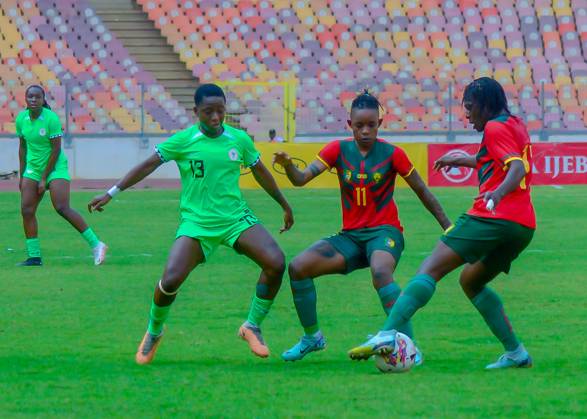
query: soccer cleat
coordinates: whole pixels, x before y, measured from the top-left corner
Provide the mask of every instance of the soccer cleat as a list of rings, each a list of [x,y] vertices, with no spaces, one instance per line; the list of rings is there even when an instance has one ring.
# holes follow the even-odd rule
[[[27,266],[41,266],[43,265],[41,257],[29,257],[24,261],[17,264],[16,266],[22,266],[20,267]]]
[[[365,360],[378,353],[381,354],[390,352],[394,349],[396,330],[391,330],[389,331],[379,331],[376,335],[372,336],[363,344],[352,349],[347,353],[352,360]]]
[[[163,332],[156,336],[152,335],[147,331],[144,336],[138,348],[135,358],[136,362],[141,365],[148,364],[153,360],[154,356],[163,336]]]
[[[319,332],[314,335],[310,336],[304,335],[300,340],[300,341],[287,351],[283,352],[281,356],[284,361],[297,361],[303,359],[308,353],[322,350],[326,348],[326,341],[322,333]]]
[[[96,266],[101,264],[104,263],[106,257],[106,253],[108,249],[107,245],[103,242],[99,242],[99,244],[95,247],[93,249],[94,263]]]
[[[533,363],[532,359],[528,353],[524,348],[520,355],[515,356],[510,353],[506,353],[499,357],[499,359],[494,363],[487,365],[485,369],[488,370],[500,369],[511,368],[531,368]]]
[[[238,335],[247,342],[251,350],[255,355],[260,357],[265,358],[269,356],[269,349],[265,343],[260,328],[249,323],[245,322],[239,329]]]

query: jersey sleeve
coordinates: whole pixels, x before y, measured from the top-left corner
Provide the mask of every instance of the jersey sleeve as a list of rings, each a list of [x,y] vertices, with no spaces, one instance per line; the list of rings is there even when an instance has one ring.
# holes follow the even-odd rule
[[[260,152],[256,148],[253,141],[247,133],[243,132],[240,136],[242,147],[243,145],[243,164],[247,167],[251,167],[256,165],[260,159]]]
[[[490,156],[499,163],[503,167],[513,160],[522,160],[521,152],[522,152],[513,135],[505,126],[498,122],[488,122],[485,129],[484,135],[485,139],[484,143]]]
[[[173,160],[177,160],[181,158],[184,147],[185,141],[185,136],[183,132],[178,132],[170,137],[165,141],[155,146],[155,150],[158,155],[163,162],[168,162]]]
[[[393,153],[392,158],[392,163],[394,168],[400,176],[405,177],[409,176],[414,170],[414,166],[407,155],[404,150],[396,146]]]
[[[47,126],[49,139],[54,139],[63,136],[61,124],[59,120],[59,118],[56,114],[52,114],[48,122],[48,126]]]
[[[340,141],[332,141],[323,147],[318,154],[317,157],[320,161],[326,165],[328,169],[330,169],[335,166],[337,160],[340,153]]]

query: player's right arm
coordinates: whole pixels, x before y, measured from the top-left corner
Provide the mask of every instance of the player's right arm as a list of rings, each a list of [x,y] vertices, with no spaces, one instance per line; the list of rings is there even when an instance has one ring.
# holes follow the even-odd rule
[[[303,186],[326,170],[327,166],[321,161],[317,159],[310,163],[304,170],[300,170],[292,161],[292,159],[286,152],[275,152],[273,159],[273,163],[282,166],[285,170],[287,177],[294,186]]]
[[[134,185],[146,177],[158,168],[163,162],[159,154],[155,153],[133,168],[119,181],[115,185],[120,191],[124,190]],[[94,198],[88,205],[89,212],[96,211],[102,212],[104,207],[113,197],[107,192]]]
[[[445,167],[463,167],[476,168],[476,163],[477,163],[475,155],[457,156],[446,155],[434,161],[434,169],[438,171],[439,170]]]

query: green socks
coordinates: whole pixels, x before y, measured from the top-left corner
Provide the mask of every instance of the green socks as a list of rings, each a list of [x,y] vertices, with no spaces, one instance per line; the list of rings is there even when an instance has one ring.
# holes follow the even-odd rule
[[[312,335],[318,331],[319,329],[317,318],[316,304],[317,298],[316,291],[312,278],[301,280],[291,280],[290,283],[292,290],[294,302],[299,319],[304,329],[306,335]]]
[[[274,300],[259,298],[256,294],[252,300],[247,320],[247,322],[254,326],[259,327],[260,325],[267,315],[272,305]]]
[[[434,293],[436,285],[436,281],[431,276],[424,274],[419,274],[412,279],[404,290],[403,294],[399,297],[393,306],[385,322],[382,330],[388,330],[401,328],[407,322],[408,322],[417,310],[427,304]]]
[[[152,335],[156,336],[160,335],[163,329],[163,325],[168,316],[171,305],[160,307],[153,301],[151,305],[148,328],[148,332]]]
[[[99,243],[99,239],[91,228],[87,228],[83,233],[81,233],[82,236],[87,242],[92,249],[96,247]]]
[[[377,292],[386,315],[389,315],[393,306],[398,298],[401,292],[400,286],[397,283],[393,282],[388,284],[381,288],[377,289]],[[402,325],[395,330],[405,334],[411,338],[413,338],[413,329],[410,321],[408,321]]]
[[[504,311],[502,302],[498,295],[486,286],[481,292],[470,300],[483,317],[485,321],[493,333],[502,343],[506,351],[513,351],[519,346],[519,342],[516,337],[513,331],[510,323]]]
[[[26,239],[26,248],[27,254],[29,258],[34,257],[41,257],[40,242],[38,238],[29,238],[31,239]]]

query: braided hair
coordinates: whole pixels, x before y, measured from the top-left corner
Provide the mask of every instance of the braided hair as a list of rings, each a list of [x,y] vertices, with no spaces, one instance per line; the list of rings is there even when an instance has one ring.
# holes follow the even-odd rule
[[[503,87],[494,79],[487,77],[482,77],[477,79],[476,79],[466,86],[463,96],[462,102],[473,102],[477,104],[483,109],[488,112],[490,116],[494,117],[504,112],[508,115],[512,115],[508,107],[507,100]]]
[[[47,102],[46,97],[46,95],[44,89],[39,85],[34,84],[29,86],[28,86],[25,92],[25,96],[26,96],[31,88],[37,88],[42,92],[43,100],[43,107],[48,109],[51,110],[51,108]]]
[[[356,98],[352,102],[351,107],[351,111],[355,109],[373,109],[380,110],[378,109],[385,110],[381,104],[376,97],[371,94],[368,89],[364,89],[362,93],[358,94]]]

